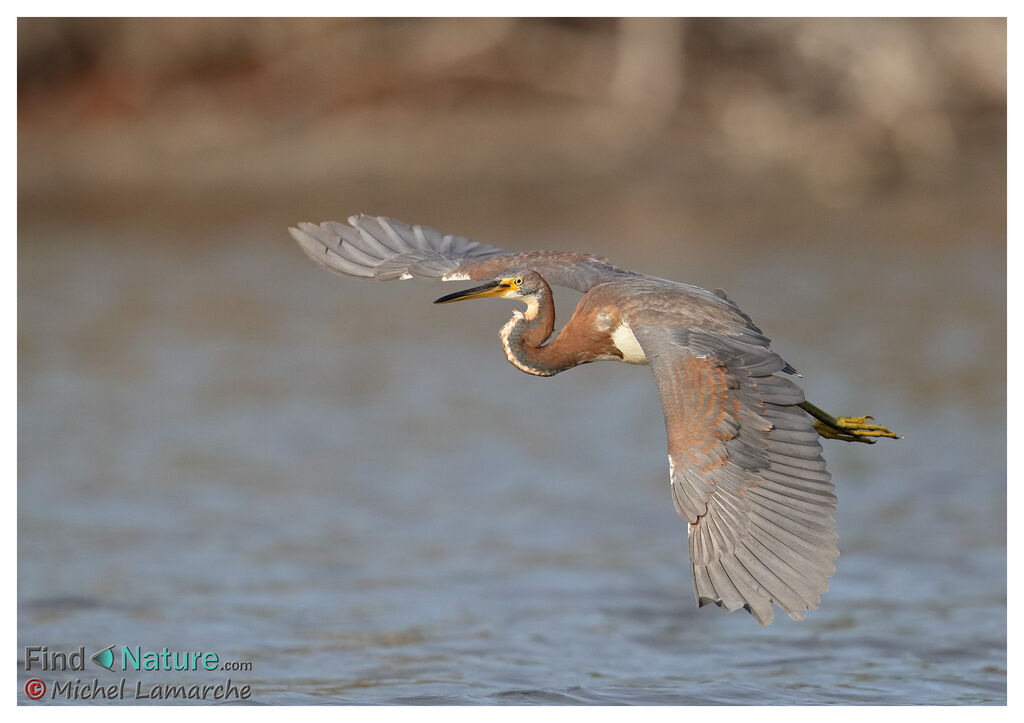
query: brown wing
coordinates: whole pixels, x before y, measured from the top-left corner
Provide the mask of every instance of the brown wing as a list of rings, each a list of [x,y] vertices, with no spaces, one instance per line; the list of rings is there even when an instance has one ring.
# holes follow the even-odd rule
[[[777,354],[745,338],[667,327],[640,327],[633,330],[649,361],[659,389],[667,428],[672,495],[678,513],[688,522],[689,549],[698,604],[715,603],[731,611],[744,606],[762,626],[773,621],[772,602],[795,619],[802,619],[803,611],[817,607],[838,556],[834,518],[836,500],[812,420],[796,404],[805,400],[802,391],[790,381],[774,374],[787,366]]]
[[[361,215],[348,218],[350,226],[332,221],[319,224],[303,223],[289,230],[302,249],[314,260],[332,271],[346,276],[379,280],[411,279],[456,280],[481,280],[507,276],[524,269],[532,269],[540,273],[551,284],[586,291],[602,280],[630,273],[622,271],[595,257],[581,254],[544,251],[515,253],[423,226],[409,226],[393,219]]]

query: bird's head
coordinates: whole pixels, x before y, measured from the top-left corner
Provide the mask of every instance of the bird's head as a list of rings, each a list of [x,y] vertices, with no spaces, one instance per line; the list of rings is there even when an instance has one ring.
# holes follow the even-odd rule
[[[535,306],[542,291],[546,285],[541,276],[534,271],[524,270],[509,276],[500,277],[475,287],[452,293],[437,299],[434,303],[448,303],[462,300],[495,297],[525,301],[530,308]]]

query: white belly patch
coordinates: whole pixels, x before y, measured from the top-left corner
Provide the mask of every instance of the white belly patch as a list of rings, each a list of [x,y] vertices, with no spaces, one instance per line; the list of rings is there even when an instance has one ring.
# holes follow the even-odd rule
[[[629,326],[625,324],[621,324],[612,332],[611,337],[614,345],[621,352],[623,357],[622,361],[632,364],[647,364],[648,361],[643,350]]]

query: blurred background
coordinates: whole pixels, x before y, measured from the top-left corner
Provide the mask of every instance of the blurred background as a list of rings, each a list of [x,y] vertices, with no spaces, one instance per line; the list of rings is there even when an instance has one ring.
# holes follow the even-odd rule
[[[221,658],[254,661],[246,678],[264,703],[1006,703],[1006,22],[1002,19],[451,19],[19,19],[18,28],[19,644],[64,649],[119,644],[220,651]],[[803,624],[781,619],[762,630],[747,616],[694,607],[683,525],[669,502],[662,417],[647,369],[597,363],[547,381],[526,377],[506,364],[495,334],[511,310],[501,303],[432,307],[448,286],[364,283],[332,277],[300,254],[285,229],[298,221],[340,220],[359,212],[392,216],[509,248],[593,251],[624,267],[728,292],[804,376],[802,385],[813,402],[838,414],[871,413],[906,438],[873,446],[825,444],[838,491],[841,556],[831,590]],[[562,320],[579,296],[555,290]]]

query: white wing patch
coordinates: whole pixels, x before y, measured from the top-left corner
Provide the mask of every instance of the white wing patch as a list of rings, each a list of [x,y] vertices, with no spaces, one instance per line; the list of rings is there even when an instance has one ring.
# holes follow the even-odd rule
[[[457,281],[470,280],[470,276],[463,272],[451,272],[451,273],[444,275],[441,280],[444,281]]]
[[[647,364],[648,360],[641,346],[638,342],[630,327],[626,324],[621,324],[611,335],[613,343],[623,356],[622,361],[632,364]]]

